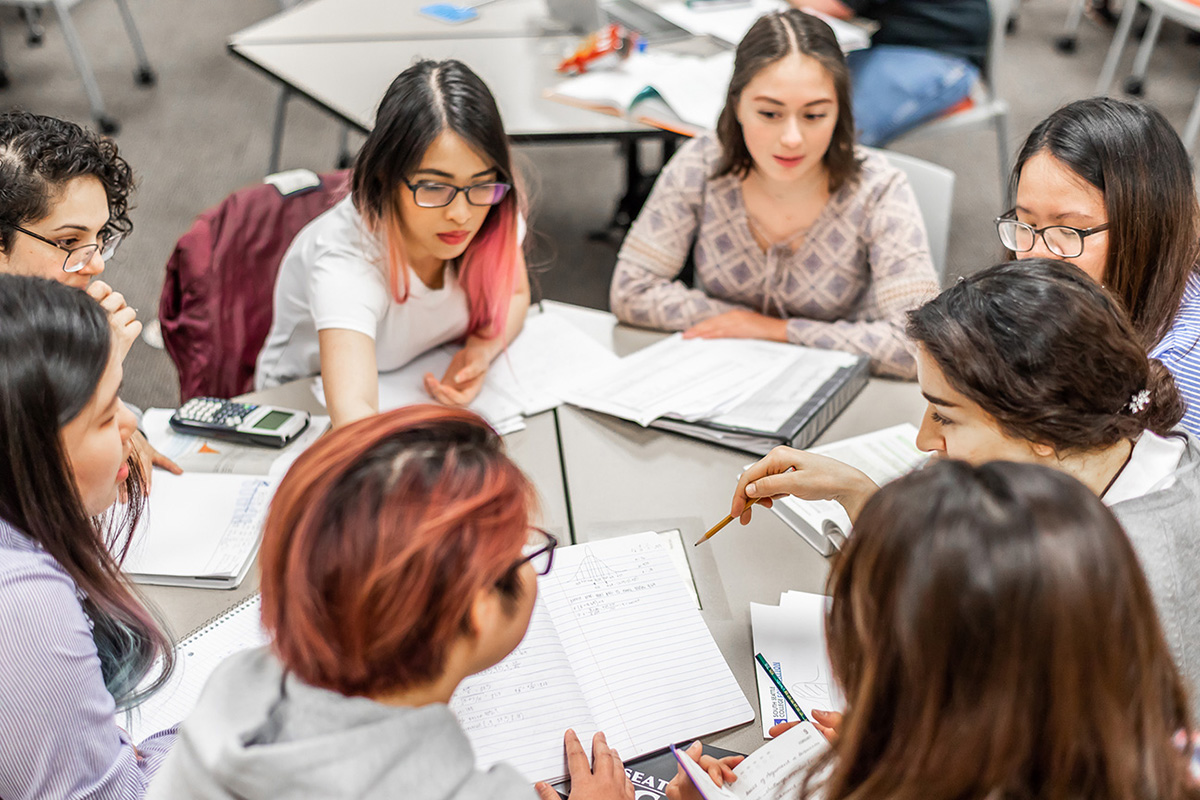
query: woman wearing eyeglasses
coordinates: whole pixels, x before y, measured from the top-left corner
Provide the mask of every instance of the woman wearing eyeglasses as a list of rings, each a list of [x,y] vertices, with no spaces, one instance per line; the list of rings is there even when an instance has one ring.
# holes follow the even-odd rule
[[[520,330],[529,304],[529,286],[520,241],[519,197],[506,134],[495,102],[485,84],[463,63],[422,61],[397,76],[382,101],[373,128],[355,162],[350,196],[303,228],[285,255],[275,287],[273,326],[257,362],[255,386],[262,388],[321,373],[327,402],[335,427],[378,412],[378,372],[397,369],[433,347],[453,341],[464,344],[443,376],[425,375],[425,386],[432,398],[447,405],[465,405],[478,394],[491,361]]]
[[[299,800],[305,798],[372,800],[517,800],[558,798],[549,786],[533,787],[506,763],[479,770],[466,735],[447,705],[462,679],[497,664],[521,643],[533,613],[538,576],[551,569],[555,538],[528,525],[536,497],[530,482],[504,453],[502,440],[476,415],[466,410],[420,405],[380,414],[334,431],[303,454],[281,483],[267,519],[261,552],[263,623],[274,639],[270,648],[235,654],[214,672],[149,796],[173,800]],[[568,730],[566,744],[574,800],[634,800],[619,755],[597,735],[590,770],[578,739]]]
[[[1066,105],[1035,127],[1023,144],[1009,183],[1015,207],[996,221],[1001,243],[1019,258],[1036,256],[1067,260],[1113,291],[1123,303],[1150,357],[1160,360],[1172,373],[1188,407],[1181,425],[1200,435],[1200,274],[1196,271],[1200,247],[1200,225],[1191,162],[1182,142],[1161,113],[1147,106],[1108,98],[1091,98]]]
[[[97,278],[133,226],[127,209],[135,185],[131,168],[118,153],[117,144],[71,122],[26,112],[14,111],[0,114],[0,272],[46,278],[86,291],[109,313],[117,348],[123,358],[143,328],[122,295]],[[139,431],[134,433],[133,442],[148,489],[154,465],[178,473],[182,471],[174,462],[156,451]]]

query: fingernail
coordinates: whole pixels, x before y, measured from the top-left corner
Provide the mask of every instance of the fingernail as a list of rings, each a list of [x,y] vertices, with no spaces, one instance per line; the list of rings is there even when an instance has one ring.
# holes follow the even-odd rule
[[[755,483],[750,483],[752,484],[748,484],[745,491],[748,496],[757,494],[757,489]]]

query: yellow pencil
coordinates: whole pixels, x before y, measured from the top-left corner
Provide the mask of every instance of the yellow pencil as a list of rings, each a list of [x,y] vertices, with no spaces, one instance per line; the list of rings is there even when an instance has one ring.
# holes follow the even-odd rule
[[[711,528],[698,540],[693,545],[697,546],[710,538],[720,531],[735,518],[731,514],[727,516]],[[747,503],[745,508],[749,508],[758,502],[758,498],[751,498]]]

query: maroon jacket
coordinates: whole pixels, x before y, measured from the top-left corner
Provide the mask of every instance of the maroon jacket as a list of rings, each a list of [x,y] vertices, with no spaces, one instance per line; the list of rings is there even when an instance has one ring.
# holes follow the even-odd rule
[[[181,403],[195,396],[233,397],[251,390],[256,360],[271,327],[275,281],[283,257],[292,240],[306,224],[345,197],[349,190],[349,170],[320,175],[321,186],[283,196],[273,184],[261,184],[241,189],[201,215],[179,241],[167,264],[165,282],[160,298],[159,315],[165,346],[179,372]]]

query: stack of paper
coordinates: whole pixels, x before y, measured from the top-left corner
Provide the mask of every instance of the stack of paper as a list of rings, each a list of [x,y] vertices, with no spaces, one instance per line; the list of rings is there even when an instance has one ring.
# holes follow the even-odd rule
[[[502,435],[525,428],[523,417],[542,412],[560,405],[568,389],[594,372],[617,363],[617,357],[572,324],[565,315],[550,310],[528,316],[521,333],[491,365],[480,393],[467,407],[481,416]],[[416,404],[435,402],[424,388],[424,377],[428,372],[440,380],[445,374],[455,353],[460,349],[458,345],[445,345],[429,351],[398,370],[379,374],[379,410],[384,411]],[[313,392],[321,404],[325,402],[323,382],[319,376],[313,384]]]
[[[825,596],[793,591],[781,593],[779,606],[750,603],[753,647],[755,653],[762,654],[807,716],[814,710],[838,710],[845,704],[833,678],[824,637],[824,620],[828,600]],[[766,674],[756,664],[759,702],[764,738],[769,738],[768,729],[777,724],[798,720],[797,716]]]
[[[714,129],[725,100],[725,89],[732,75],[734,54],[731,50],[706,57],[657,52],[634,54],[611,68],[592,71],[560,83],[546,93],[550,98],[620,115],[628,115],[639,102],[658,97],[678,119],[699,131]]]
[[[805,767],[828,750],[828,742],[812,723],[806,722],[795,726],[779,737],[754,751],[733,770],[738,780],[718,787],[708,774],[683,750],[672,746],[671,751],[704,800],[782,800],[798,797],[808,775]]]
[[[917,468],[928,460],[928,455],[917,449],[915,442],[917,430],[913,425],[906,423],[815,448],[811,452],[830,457],[859,469],[879,485],[889,482]],[[799,533],[823,555],[829,555],[837,549],[851,530],[851,522],[843,507],[835,501],[807,501],[792,496],[774,500],[771,508],[782,520]]]
[[[169,427],[170,409],[149,409],[143,416],[142,427],[150,443],[185,469],[183,476],[156,470],[146,508],[135,531],[122,568],[135,581],[140,583],[228,589],[239,585],[248,572],[256,554],[267,509],[277,483],[296,458],[330,426],[328,417],[314,416],[306,432],[280,451],[178,433]]]
[[[646,425],[659,417],[668,416],[689,421],[718,419],[727,414],[742,421],[756,414],[776,417],[783,402],[776,391],[771,398],[755,397],[783,375],[797,369],[809,370],[800,363],[814,352],[794,345],[748,339],[683,339],[679,333],[626,357],[567,394],[567,402]],[[827,364],[815,365],[817,378],[823,382],[835,369],[840,353]]]
[[[784,0],[752,0],[745,4],[732,5],[711,9],[697,8],[682,0],[670,0],[653,5],[653,10],[664,18],[696,35],[708,35],[733,45],[738,45],[757,19],[766,14],[786,10],[792,6]],[[870,44],[870,36],[865,30],[851,23],[808,10],[806,12],[821,18],[831,26],[843,52],[867,48]]]

